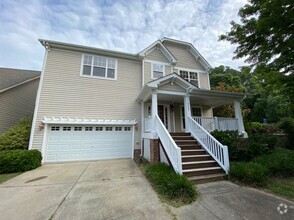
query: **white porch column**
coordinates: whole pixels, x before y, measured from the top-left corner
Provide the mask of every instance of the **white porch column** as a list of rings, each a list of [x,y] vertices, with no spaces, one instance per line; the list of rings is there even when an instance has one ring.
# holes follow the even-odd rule
[[[191,116],[191,110],[190,101],[190,97],[191,96],[188,95],[184,96],[184,106],[185,122],[185,131],[187,132],[191,131],[190,130],[188,122],[188,116],[192,117]]]
[[[153,119],[156,117],[154,116],[158,114],[158,105],[157,96],[157,92],[155,91],[153,91],[152,95],[152,99],[151,114],[151,118]]]
[[[248,137],[247,133],[245,132],[243,120],[240,104],[240,102],[238,101],[234,101],[234,104],[235,118],[239,119],[238,120],[238,129],[239,133],[241,133],[244,137]]]

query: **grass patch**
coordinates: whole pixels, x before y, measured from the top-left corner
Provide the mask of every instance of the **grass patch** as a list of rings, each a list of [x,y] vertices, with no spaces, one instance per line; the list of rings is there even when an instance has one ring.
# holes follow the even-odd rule
[[[266,185],[263,188],[263,189],[279,196],[280,196],[284,197],[288,199],[294,200],[294,177],[285,178],[273,177],[268,180]]]
[[[147,178],[151,183],[153,187],[158,194],[161,200],[168,203],[168,204],[173,206],[178,207],[182,205],[190,204],[196,200],[198,194],[195,187],[192,182],[188,180],[186,176],[180,175],[175,173],[171,167],[167,165],[162,163],[157,163],[159,164],[151,165],[147,166],[145,170],[145,174]]]
[[[0,174],[0,184],[5,182],[21,174],[22,174],[22,172],[18,172],[16,173],[4,174]]]

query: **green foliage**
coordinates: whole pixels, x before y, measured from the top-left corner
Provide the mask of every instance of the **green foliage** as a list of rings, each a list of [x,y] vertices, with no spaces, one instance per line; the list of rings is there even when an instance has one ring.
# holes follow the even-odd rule
[[[294,149],[293,142],[294,144],[294,118],[285,118],[280,121],[279,126],[284,132],[284,133],[288,135],[287,148],[292,149]]]
[[[169,199],[180,201],[186,204],[188,204],[196,200],[197,193],[195,187],[185,176],[177,174],[174,171],[171,167],[167,165],[162,163],[157,163],[159,164],[151,165],[146,168],[145,172],[147,177],[153,185],[158,192],[165,197]]]
[[[257,163],[261,164],[268,169],[271,174],[274,175],[293,176],[294,174],[294,151],[285,149],[275,149],[272,154],[267,155],[263,155],[256,158],[253,161]]]
[[[228,41],[232,44],[237,44],[237,47],[235,51],[235,58],[239,58],[246,57],[246,61],[256,66],[267,66],[272,69],[278,71],[282,71],[285,73],[289,73],[293,72],[293,65],[294,65],[292,53],[294,49],[293,32],[293,19],[294,9],[292,0],[262,0],[264,1],[256,0],[250,0],[245,6],[240,9],[238,15],[240,16],[241,24],[231,21],[231,28],[230,32],[220,36],[219,39]]]
[[[250,125],[253,134],[273,134],[279,132],[279,128],[278,128],[277,124],[268,124],[257,122],[251,122]]]
[[[11,150],[7,151],[0,151],[0,173],[8,173],[21,172],[31,170],[41,166],[42,157],[40,152],[37,150]]]
[[[7,150],[24,149],[28,149],[30,135],[31,127],[31,122],[32,124],[31,118],[27,117],[26,117],[22,119],[21,119],[19,123],[12,127],[7,131],[0,136],[0,151],[3,150]]]
[[[230,173],[229,173],[231,179],[240,181],[249,184],[261,186],[265,184],[268,177],[268,172],[267,168],[262,165],[258,163],[248,162],[233,162],[235,163],[231,163]]]
[[[214,131],[210,133],[215,138],[221,143],[224,145],[228,146],[232,146],[232,145],[240,135],[239,136],[238,131],[224,131],[214,130]]]

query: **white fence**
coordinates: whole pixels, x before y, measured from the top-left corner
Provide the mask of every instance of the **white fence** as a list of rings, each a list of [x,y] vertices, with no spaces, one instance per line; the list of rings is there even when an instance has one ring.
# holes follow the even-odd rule
[[[238,119],[234,118],[216,117],[192,117],[196,122],[208,131],[218,130],[225,131],[227,130],[232,131],[238,130]]]
[[[188,117],[188,124],[189,132],[190,130],[192,136],[197,139],[197,140],[202,146],[215,160],[225,171],[228,175],[229,169],[229,159],[228,150],[227,146],[224,146],[218,141],[205,129],[194,119],[192,117]]]

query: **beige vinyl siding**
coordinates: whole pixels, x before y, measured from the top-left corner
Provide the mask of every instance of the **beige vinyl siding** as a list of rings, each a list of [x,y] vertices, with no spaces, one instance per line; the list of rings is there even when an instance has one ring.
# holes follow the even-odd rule
[[[187,47],[183,45],[179,45],[170,43],[165,43],[165,45],[168,49],[174,56],[177,60],[178,62],[175,67],[179,67],[193,69],[206,71],[202,64],[198,61],[196,59],[187,49]]]
[[[211,107],[207,106],[202,106],[202,113],[203,115],[201,116],[209,117],[213,117],[213,112]]]
[[[36,96],[39,82],[39,78],[31,81],[0,93],[0,133],[4,132],[10,127],[16,124],[22,117],[27,116],[32,116],[34,111]]]
[[[139,129],[135,131],[135,148],[139,148],[140,138],[140,126],[141,122],[140,111],[140,104],[135,100],[141,89],[141,62],[131,61],[122,59],[118,59],[117,80],[110,80],[93,78],[80,76],[81,61],[82,53],[51,49],[48,53],[44,75],[44,79],[39,102],[39,108],[37,113],[37,117],[33,142],[33,148],[40,149],[42,144],[44,130],[39,131],[39,125],[44,116],[69,117],[79,117],[103,119],[117,119],[132,120],[136,119],[139,125]]]
[[[144,84],[146,84],[151,81],[155,79],[152,79],[152,63],[147,61],[144,61]],[[167,75],[172,73],[171,70],[171,66],[169,65],[164,65],[164,74]]]
[[[151,60],[161,62],[169,63],[169,61],[163,54],[159,49],[155,48],[146,56],[146,58],[144,59]]]
[[[208,80],[209,75],[206,73],[198,73],[199,80],[198,78],[200,88],[203,89],[210,89],[209,84],[209,78]]]
[[[179,92],[186,92],[185,89],[181,87],[174,83],[172,86],[169,82],[169,84],[167,84],[160,86],[160,90],[172,91]]]

